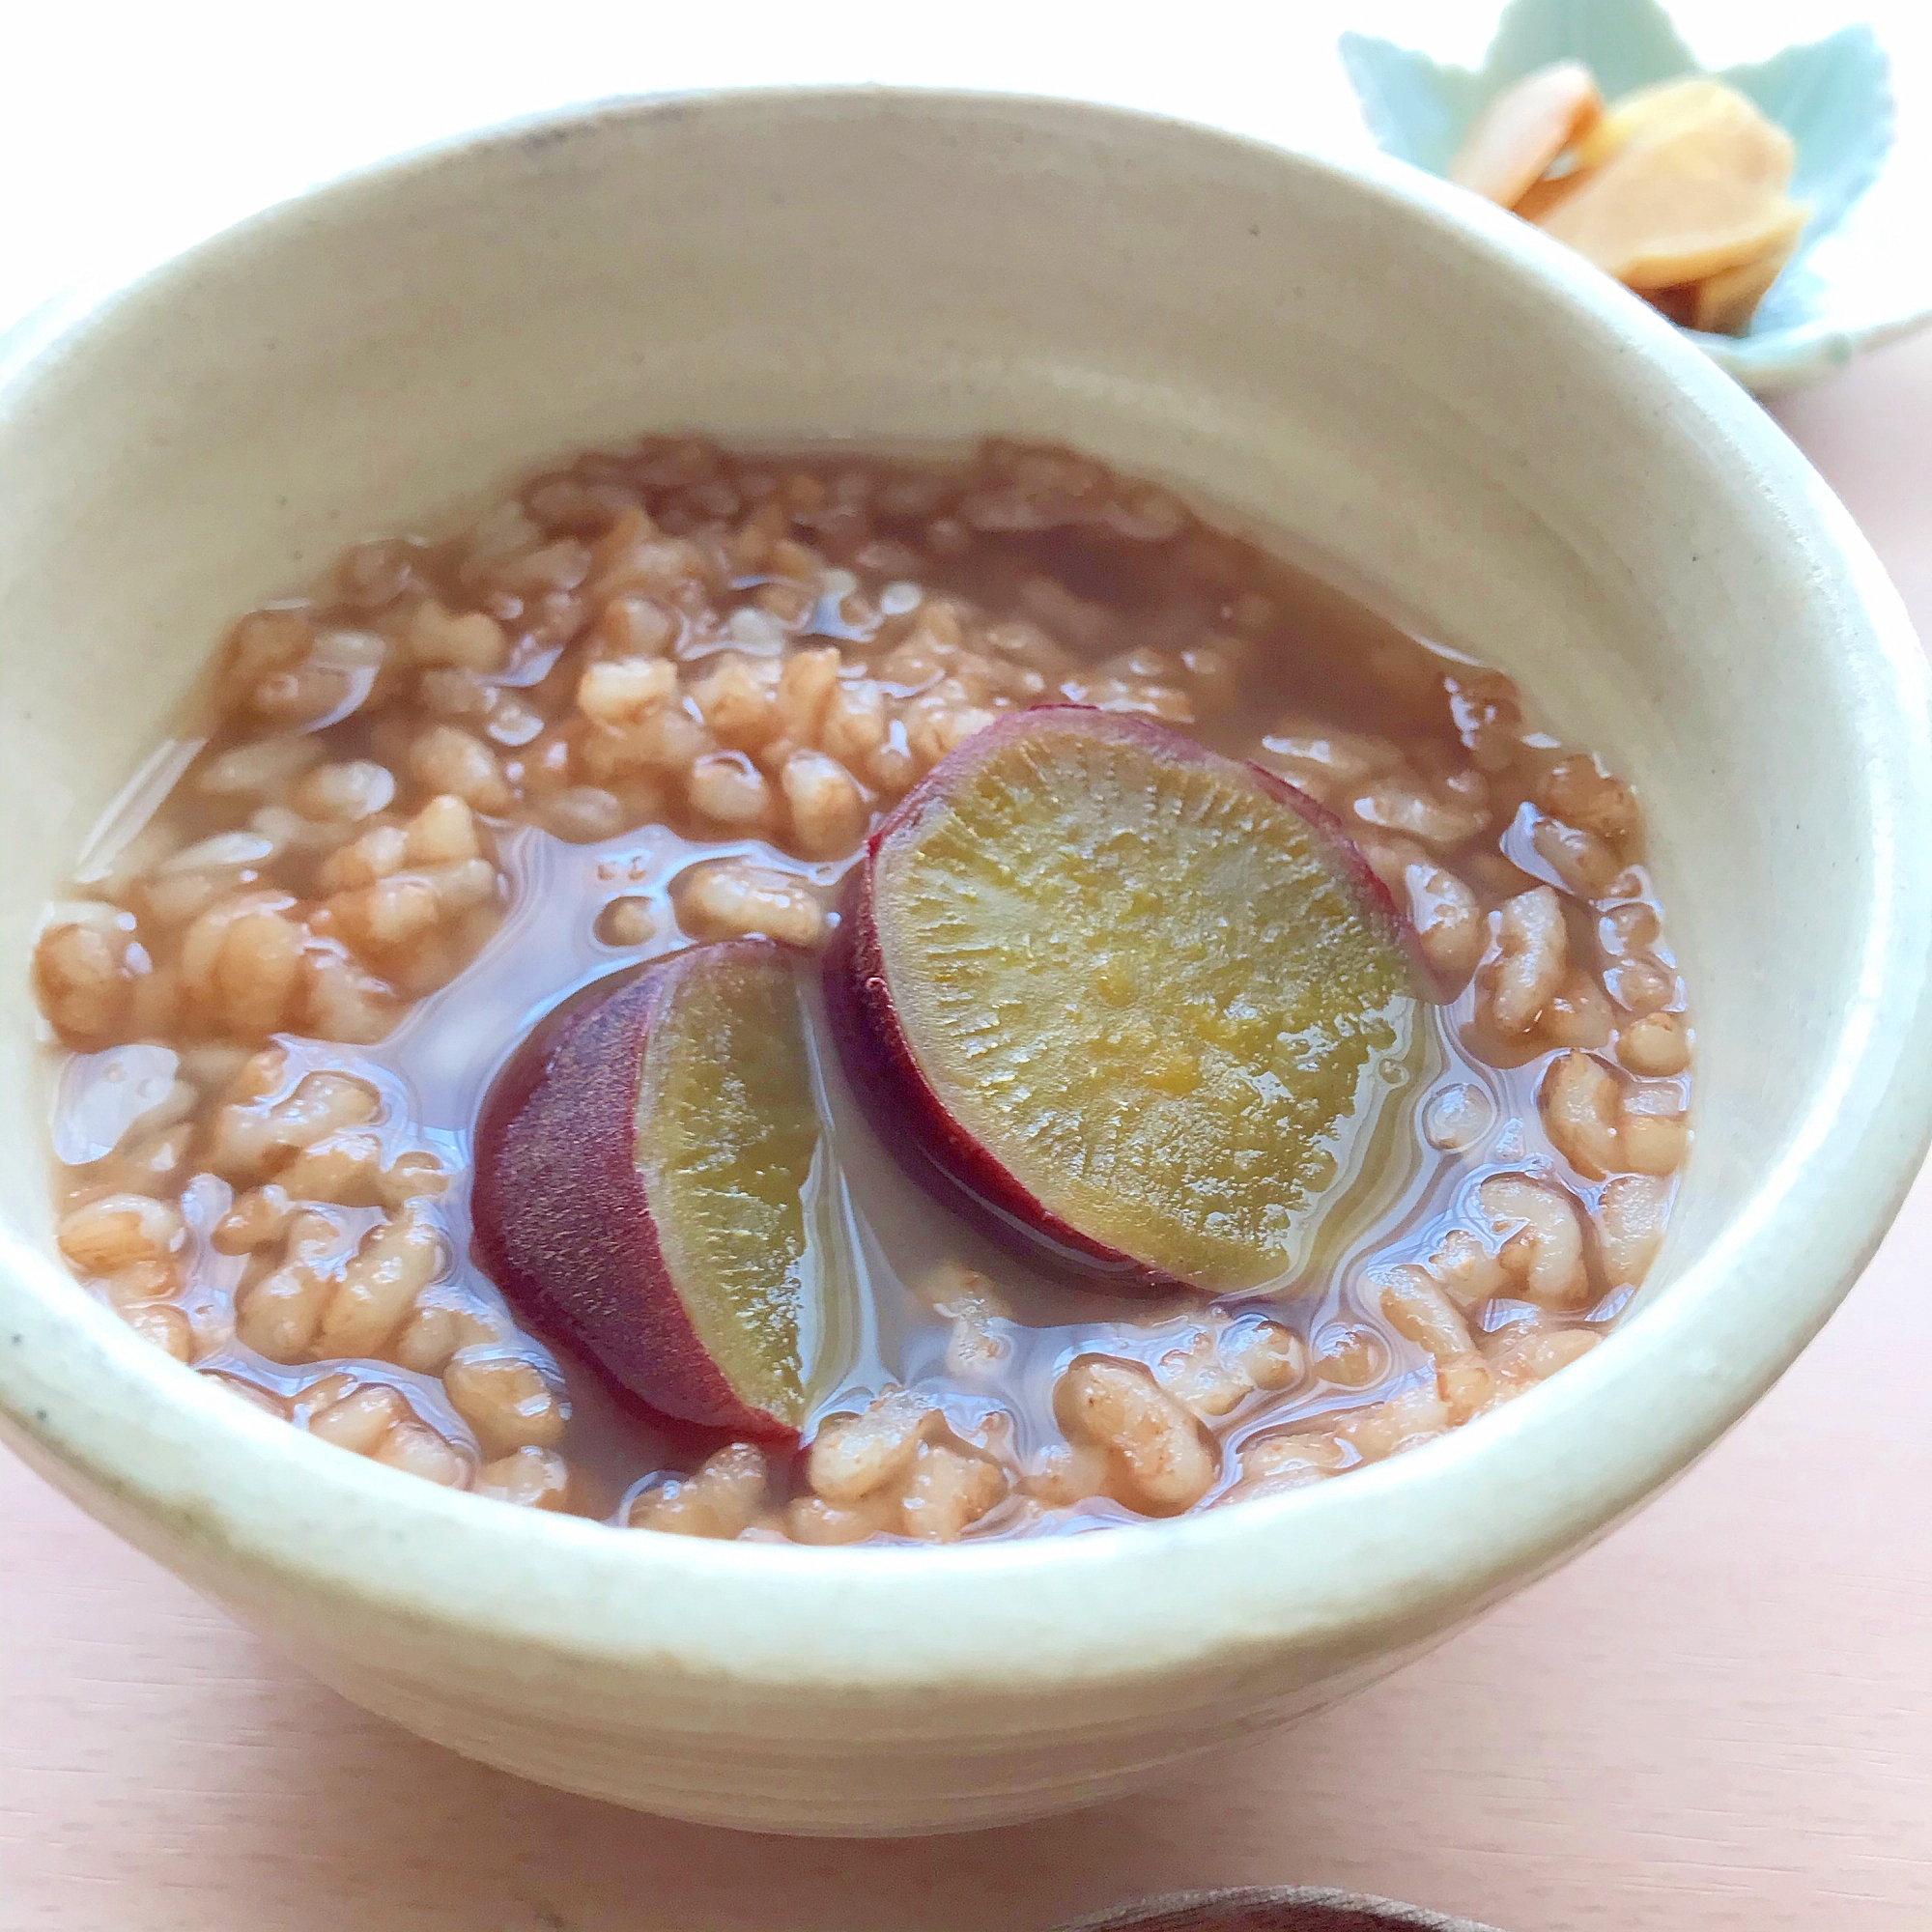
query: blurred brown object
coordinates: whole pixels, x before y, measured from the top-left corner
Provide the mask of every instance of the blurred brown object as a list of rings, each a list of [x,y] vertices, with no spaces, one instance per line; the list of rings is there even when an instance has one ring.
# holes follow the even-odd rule
[[[1498,1928],[1385,1899],[1323,1888],[1242,1888],[1170,1894],[1084,1918],[1062,1928],[1058,1932],[1496,1932]]]

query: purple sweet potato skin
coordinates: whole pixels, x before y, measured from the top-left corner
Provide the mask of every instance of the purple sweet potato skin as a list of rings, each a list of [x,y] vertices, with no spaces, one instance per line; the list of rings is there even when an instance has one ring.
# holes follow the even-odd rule
[[[1334,813],[1306,793],[1251,762],[1227,759],[1146,718],[1075,706],[1050,706],[1011,714],[974,735],[941,761],[875,829],[846,885],[839,927],[826,955],[824,984],[827,1008],[846,1070],[875,1130],[944,1201],[1000,1240],[1049,1246],[1063,1263],[1111,1293],[1156,1296],[1198,1289],[1084,1234],[1047,1207],[951,1114],[927,1079],[900,1022],[888,980],[877,923],[876,881],[881,854],[1001,745],[1036,731],[1079,728],[1143,745],[1166,757],[1221,766],[1295,810],[1327,838],[1344,871],[1416,973],[1419,989],[1430,984],[1412,928]]]
[[[705,955],[772,949],[766,940],[744,940],[684,952],[648,967],[617,991],[570,1014],[497,1083],[479,1121],[472,1208],[476,1258],[514,1306],[588,1355],[618,1384],[666,1416],[770,1440],[795,1443],[797,1430],[738,1395],[698,1339],[665,1257],[635,1162],[635,1114],[645,1044],[681,973],[705,970]]]

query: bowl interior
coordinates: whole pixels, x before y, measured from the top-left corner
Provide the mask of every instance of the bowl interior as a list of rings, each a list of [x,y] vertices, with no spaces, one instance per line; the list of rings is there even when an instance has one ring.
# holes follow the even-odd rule
[[[1460,234],[1333,193],[1320,173],[1259,177],[1241,144],[1201,142],[1178,180],[1165,153],[1122,156],[1071,132],[1044,141],[1024,111],[869,105],[870,139],[853,139],[849,103],[743,108],[762,136],[730,161],[730,112],[671,102],[561,136],[539,130],[413,173],[386,196],[353,190],[223,242],[147,290],[68,354],[13,423],[0,612],[16,668],[6,697],[13,822],[0,944],[20,959],[37,914],[110,799],[154,747],[227,621],[256,599],[296,588],[355,536],[443,518],[534,460],[656,428],[700,427],[724,436],[957,441],[996,431],[1062,439],[1179,484],[1430,636],[1508,668],[1560,732],[1596,747],[1639,783],[1699,1031],[1701,1131],[1675,1239],[1680,1254],[1700,1248],[1794,1130],[1853,1003],[1876,877],[1857,706],[1791,503],[1771,499],[1735,452],[1705,437],[1691,397],[1645,413],[1650,369],[1616,369],[1547,287],[1497,272]],[[21,1160],[4,1178],[9,1211],[43,1225],[41,1176]],[[942,164],[875,166],[880,145],[901,161],[955,118],[965,140]],[[7,1037],[9,1081],[26,1078],[32,1049],[16,1016]],[[1030,212],[1014,220],[990,199],[1019,175]]]
[[[188,689],[225,621],[255,600],[298,586],[355,536],[444,517],[545,456],[669,426],[737,437],[959,441],[997,430],[1068,441],[1203,497],[1398,618],[1517,674],[1555,730],[1597,748],[1639,785],[1699,1036],[1698,1137],[1668,1257],[1626,1334],[1454,1464],[1457,1484],[1538,1461],[1542,1515],[1505,1526],[1466,1490],[1432,1537],[1553,1553],[1707,1442],[1815,1327],[1901,1189],[1921,1133],[1926,894],[1900,870],[1928,831],[1922,677],[1897,603],[1833,502],[1777,432],[1680,343],[1536,238],[1417,182],[1361,176],[1167,123],[1048,103],[865,93],[636,103],[440,153],[256,219],[107,306],[0,387],[0,582],[7,839],[0,873],[0,1104],[17,1152],[0,1171],[0,1210],[29,1251],[48,1252],[39,1050],[22,971],[38,910]],[[9,1285],[132,1387],[187,1388],[37,1262],[20,1260]],[[1618,1444],[1582,1467],[1551,1471],[1550,1446],[1591,1400]],[[305,1486],[331,1482],[306,1449],[260,1442],[260,1456]],[[1335,1559],[1320,1539],[1268,1557],[1287,1571]],[[1196,1540],[1232,1550],[1246,1534],[1224,1519]],[[102,1465],[132,1454],[93,1415]],[[37,1385],[67,1373],[49,1347]],[[489,1535],[562,1535],[520,1522]]]

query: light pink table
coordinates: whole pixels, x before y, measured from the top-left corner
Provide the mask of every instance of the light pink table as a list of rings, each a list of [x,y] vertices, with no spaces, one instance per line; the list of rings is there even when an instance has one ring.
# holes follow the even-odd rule
[[[1932,1177],[1838,1319],[1776,1392],[1701,1467],[1606,1544],[1402,1675],[1319,1720],[1150,1797],[1066,1821],[946,1840],[865,1846],[754,1839],[661,1823],[523,1784],[414,1742],[338,1702],[0,1456],[0,1932],[1034,1932],[1059,1916],[1151,1890],[1216,1883],[1321,1882],[1389,1893],[1531,1932],[1926,1932],[1932,1927]],[[1859,517],[1932,637],[1932,338],[1884,354],[1779,413]]]

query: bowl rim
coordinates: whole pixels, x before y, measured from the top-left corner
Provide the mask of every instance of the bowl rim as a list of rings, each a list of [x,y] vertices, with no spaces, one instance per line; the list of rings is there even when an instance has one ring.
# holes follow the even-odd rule
[[[260,1588],[541,1655],[723,1682],[835,1693],[983,1686],[991,1660],[1013,1690],[1132,1683],[1380,1630],[1387,1648],[1411,1645],[1575,1552],[1716,1440],[1770,1385],[1832,1312],[1892,1217],[1932,1132],[1932,1007],[1923,936],[1932,924],[1932,877],[1912,862],[1932,840],[1932,716],[1926,664],[1898,596],[1849,516],[1780,431],[1691,345],[1532,229],[1401,164],[1320,156],[1160,114],[1043,97],[943,89],[810,87],[637,97],[563,108],[438,141],[270,206],[129,280],[46,315],[0,374],[0,437],[38,379],[97,329],[165,300],[182,283],[327,206],[338,214],[372,208],[423,174],[595,141],[602,129],[698,112],[776,125],[797,116],[918,112],[1074,127],[1093,139],[1233,148],[1393,220],[1454,232],[1497,273],[1529,278],[1568,308],[1579,340],[1653,403],[1736,453],[1740,492],[1781,503],[1850,669],[1872,840],[1872,905],[1856,999],[1836,1022],[1835,1053],[1776,1162],[1711,1242],[1616,1341],[1474,1428],[1330,1486],[1115,1534],[905,1550],[822,1549],[615,1534],[602,1522],[500,1508],[337,1452],[186,1376],[76,1288],[55,1260],[9,1231],[0,1237],[0,1420],[28,1460],[138,1543]],[[1849,1243],[1817,1232],[1841,1190],[1861,1202]],[[1573,1455],[1582,1415],[1598,1457]]]

